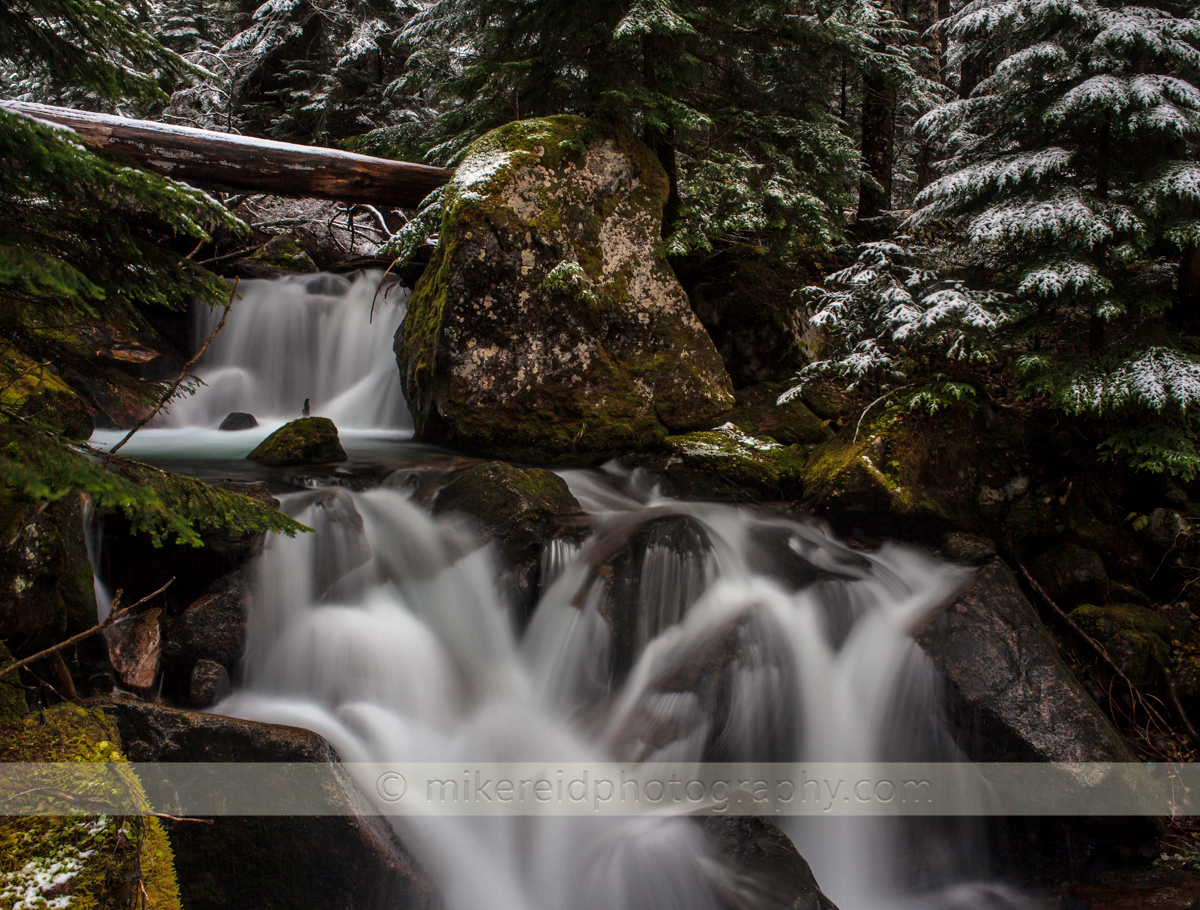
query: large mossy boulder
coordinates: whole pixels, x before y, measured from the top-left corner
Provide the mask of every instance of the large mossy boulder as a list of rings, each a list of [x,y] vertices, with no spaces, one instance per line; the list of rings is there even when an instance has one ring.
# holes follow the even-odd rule
[[[321,417],[307,417],[291,421],[268,436],[248,455],[248,459],[269,466],[286,466],[312,464],[322,464],[345,461],[347,456],[341,445],[337,428],[331,419]]]
[[[581,118],[564,116],[508,124],[484,136],[470,149],[447,188],[438,249],[412,295],[395,346],[404,391],[419,438],[475,453],[538,464],[594,461],[649,445],[671,434],[706,428],[734,404],[730,378],[668,263],[660,256],[661,216],[669,185],[654,155],[632,136]]]

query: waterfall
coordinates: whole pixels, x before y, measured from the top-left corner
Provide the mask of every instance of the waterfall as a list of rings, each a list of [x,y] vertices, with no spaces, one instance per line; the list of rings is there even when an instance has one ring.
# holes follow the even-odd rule
[[[394,334],[404,316],[408,292],[378,272],[362,272],[353,277],[325,274],[242,281],[225,326],[202,357],[196,373],[205,385],[195,396],[175,402],[157,427],[217,427],[230,411],[249,412],[263,425],[277,425],[299,416],[305,399],[310,399],[312,414],[331,418],[342,429],[411,429],[411,420],[403,401],[392,344]],[[200,347],[219,324],[222,310],[201,305],[194,314],[196,349]]]
[[[968,571],[898,544],[865,553],[842,544],[819,522],[726,505],[675,501],[659,493],[651,474],[611,467],[560,472],[596,528],[583,544],[547,541],[542,554],[542,593],[521,635],[500,588],[496,551],[481,547],[460,521],[436,518],[415,502],[407,468],[367,491],[334,485],[280,495],[285,510],[316,533],[271,538],[256,563],[242,685],[214,710],[234,716],[305,727],[327,737],[346,762],[942,761],[962,758],[938,722],[942,696],[937,675],[909,632],[967,582]],[[156,451],[169,453],[219,435],[210,431],[231,410],[249,411],[267,424],[293,418],[305,397],[340,426],[372,431],[409,427],[390,344],[407,300],[398,289],[377,296],[380,275],[318,276],[244,282],[230,320],[199,366],[205,388],[170,411]],[[698,825],[681,817],[396,817],[396,830],[436,880],[450,910],[718,910],[731,884]],[[1026,906],[1017,895],[981,881],[983,842],[969,820],[795,818],[782,822],[828,894],[844,910],[934,907],[943,910],[994,910]],[[198,312],[197,339],[207,338],[220,314]],[[240,459],[244,453],[203,443],[208,459]],[[406,458],[416,464],[428,454],[415,446]]]
[[[231,715],[312,728],[332,741],[345,761],[791,761],[935,760],[960,757],[933,722],[939,694],[935,674],[907,631],[965,583],[965,571],[908,548],[891,545],[871,554],[851,550],[814,522],[763,516],[732,506],[676,502],[639,489],[636,480],[576,470],[565,474],[577,496],[599,521],[599,530],[579,549],[548,545],[546,558],[556,575],[519,640],[500,594],[491,551],[474,549],[458,523],[438,521],[413,503],[397,482],[361,494],[337,487],[285,497],[284,508],[318,533],[272,540],[261,558],[251,617],[245,686],[216,709]],[[456,818],[396,819],[397,829],[439,881],[451,908],[700,908],[717,906],[713,885],[720,872],[693,823],[681,818]],[[845,910],[902,906],[901,895],[922,884],[906,873],[902,841],[918,836],[877,820],[812,819],[787,827],[827,894]],[[927,905],[962,908],[1015,906],[961,887],[924,896]],[[735,657],[707,672],[708,683],[680,689],[678,678],[727,640],[736,640]],[[623,588],[597,569],[622,541],[633,541]],[[932,882],[950,881],[965,868],[950,861]],[[623,634],[617,615],[633,604],[631,634]]]

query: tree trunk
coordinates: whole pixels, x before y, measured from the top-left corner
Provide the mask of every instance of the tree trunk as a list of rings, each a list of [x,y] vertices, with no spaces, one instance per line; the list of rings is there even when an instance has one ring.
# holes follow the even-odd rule
[[[663,214],[662,236],[668,236],[678,221],[681,204],[679,192],[679,179],[674,130],[664,130],[646,125],[643,139],[657,157],[667,175],[669,191]],[[668,54],[671,50],[660,37],[646,37],[643,43],[643,79],[648,92],[655,92],[659,90],[657,62],[660,57]]]
[[[448,182],[454,171],[422,165],[370,157],[334,149],[305,146],[29,103],[2,102],[6,110],[72,128],[84,144],[95,149],[125,154],[151,171],[206,187],[408,208],[416,207],[429,193]]]
[[[862,150],[864,177],[860,190],[857,222],[866,230],[870,230],[867,223],[880,217],[892,204],[893,165],[894,160],[896,92],[894,88],[883,79],[864,77],[864,98],[862,110]],[[869,175],[880,187],[873,186],[866,180]]]

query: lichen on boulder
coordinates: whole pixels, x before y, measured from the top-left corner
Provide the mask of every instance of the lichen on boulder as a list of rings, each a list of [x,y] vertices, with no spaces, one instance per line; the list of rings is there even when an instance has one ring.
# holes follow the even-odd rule
[[[671,434],[706,428],[733,405],[732,386],[717,351],[690,308],[685,293],[660,252],[661,215],[668,189],[665,175],[652,153],[632,136],[579,117],[561,116],[509,124],[482,137],[469,151],[447,188],[439,245],[412,296],[395,344],[404,391],[420,438],[472,452],[538,464],[595,461],[654,443]]]
[[[332,420],[322,417],[307,417],[292,421],[272,433],[249,454],[246,458],[270,466],[284,466],[306,464],[320,464],[344,461],[348,457],[341,445],[337,429]]]

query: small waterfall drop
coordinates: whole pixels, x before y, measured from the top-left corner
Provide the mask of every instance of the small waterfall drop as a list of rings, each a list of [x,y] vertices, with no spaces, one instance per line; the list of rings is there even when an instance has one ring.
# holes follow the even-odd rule
[[[267,280],[242,280],[226,324],[198,364],[197,375],[206,385],[196,395],[173,403],[158,427],[215,427],[232,411],[251,412],[263,425],[279,424],[298,416],[305,399],[311,399],[312,414],[331,418],[342,429],[411,429],[411,420],[403,400],[391,341],[405,314],[408,292],[378,272],[364,272],[352,277],[324,273]],[[195,312],[195,342],[198,349],[218,325],[223,311],[205,306]]]

